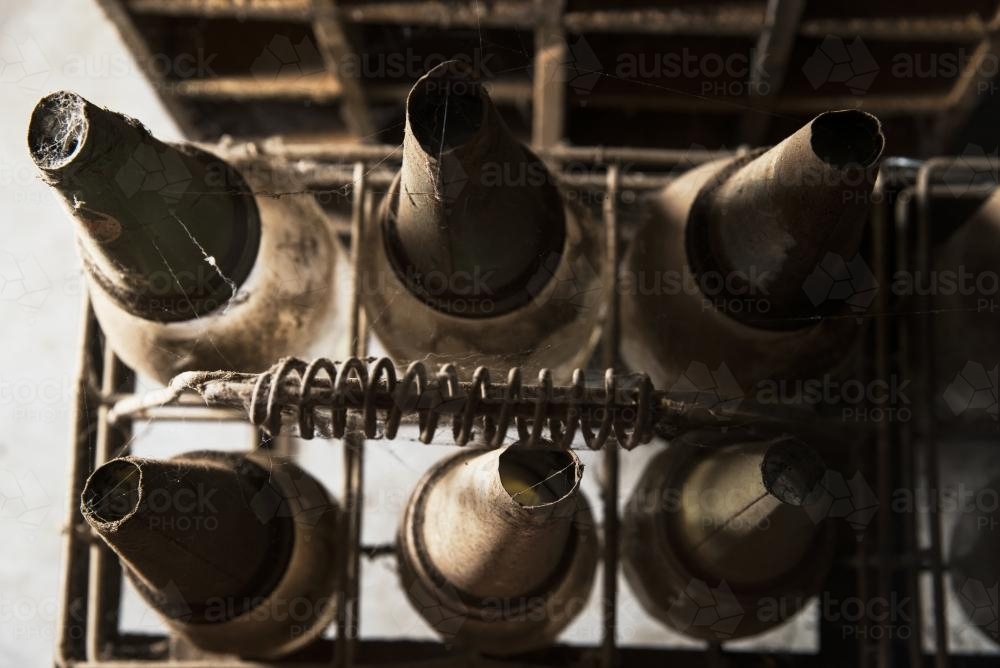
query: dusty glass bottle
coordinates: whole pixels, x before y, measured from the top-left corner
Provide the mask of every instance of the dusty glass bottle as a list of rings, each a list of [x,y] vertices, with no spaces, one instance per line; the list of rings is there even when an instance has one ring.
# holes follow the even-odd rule
[[[603,231],[588,209],[564,196],[547,167],[509,132],[483,85],[468,66],[453,60],[437,66],[418,81],[407,97],[402,169],[387,194],[362,255],[362,289],[371,324],[388,352],[402,365],[411,360],[455,363],[466,375],[480,365],[502,372],[515,365],[534,370],[547,367],[568,378],[568,371],[587,364],[600,334],[598,324],[603,316],[601,290]]]
[[[421,479],[411,496],[399,532],[400,574],[404,588],[414,606],[446,640],[490,654],[509,655],[547,647],[581,610],[590,594],[597,562],[597,542],[592,512],[580,489],[583,468],[574,451],[528,448],[516,444],[494,450],[472,449],[440,461]]]
[[[268,196],[222,159],[195,147],[158,142],[138,121],[94,105],[75,93],[61,92],[44,97],[33,111],[28,134],[29,150],[46,180],[64,200],[76,224],[76,236],[93,308],[112,347],[131,367],[164,382],[180,371],[202,369],[262,370],[284,355],[305,352],[330,311],[337,250],[318,204],[309,195]]]
[[[786,620],[821,586],[833,557],[831,524],[823,524],[821,515],[814,511],[827,469],[812,447],[790,436],[752,436],[693,431],[675,440],[650,462],[627,505],[623,522],[623,569],[630,587],[651,616],[686,635],[715,641],[757,634]],[[699,609],[713,602],[716,616],[708,620]],[[767,604],[780,603],[781,618],[768,615]]]
[[[286,655],[318,638],[334,618],[339,566],[337,539],[339,510],[320,483],[290,461],[267,455],[203,451],[182,454],[167,461],[124,456],[105,463],[90,476],[81,496],[81,513],[90,526],[121,560],[126,574],[143,598],[157,611],[167,626],[204,651],[266,659]],[[298,602],[298,614],[288,614],[290,602]]]
[[[839,111],[822,114],[775,147],[715,161],[693,168],[646,201],[644,224],[628,250],[622,287],[622,354],[631,368],[648,373],[658,387],[670,390],[695,363],[714,372],[723,365],[743,394],[762,380],[805,379],[842,365],[865,331],[853,316],[856,304],[867,307],[874,295],[871,273],[859,254],[885,139],[877,119],[861,111]]]

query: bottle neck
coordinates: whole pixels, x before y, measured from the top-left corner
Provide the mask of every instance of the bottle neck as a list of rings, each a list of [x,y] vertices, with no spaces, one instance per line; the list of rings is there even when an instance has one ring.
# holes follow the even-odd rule
[[[394,268],[412,293],[439,311],[461,317],[495,317],[531,303],[537,292],[535,282],[544,285],[551,276],[549,269],[563,255],[566,238],[566,213],[562,197],[545,164],[512,136],[482,84],[460,62],[445,62],[421,78],[408,95],[401,171],[387,198],[383,216],[388,255]]]
[[[94,281],[128,312],[147,319],[167,322],[193,319],[217,309],[233,297],[249,274],[255,262],[260,240],[259,213],[249,186],[229,164],[200,149],[166,144],[152,137],[142,125],[122,115],[100,108],[73,94],[58,93],[41,100],[32,118],[28,139],[34,158],[49,182],[67,202],[76,223],[78,241],[85,269]]]

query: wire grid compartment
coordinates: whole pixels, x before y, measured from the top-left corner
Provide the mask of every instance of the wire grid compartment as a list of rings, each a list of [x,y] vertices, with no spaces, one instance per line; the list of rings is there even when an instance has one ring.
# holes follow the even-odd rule
[[[715,643],[704,650],[621,647],[616,636],[619,513],[619,445],[613,437],[602,450],[603,564],[595,590],[603,605],[602,641],[586,646],[559,645],[512,661],[497,661],[451,649],[438,642],[359,638],[359,572],[362,554],[392,553],[392,546],[362,545],[364,437],[353,430],[344,439],[344,484],[339,499],[346,510],[341,539],[347,557],[340,585],[335,640],[321,640],[301,653],[283,660],[282,665],[520,665],[706,665],[712,666],[802,664],[889,666],[897,663],[949,665],[948,644],[943,642],[945,569],[939,540],[921,549],[916,518],[889,512],[889,503],[882,503],[872,528],[857,538],[849,531],[841,531],[835,563],[824,590],[837,597],[910,596],[913,627],[927,627],[939,641],[931,654],[922,646],[869,629],[847,634],[844,623],[822,618],[818,630],[820,657],[804,654],[733,652]],[[247,421],[245,412],[207,408],[197,403],[177,401],[165,406],[135,405],[134,375],[104,344],[100,329],[88,305],[85,309],[75,409],[61,627],[57,650],[59,665],[104,666],[252,666],[255,662],[200,660],[175,639],[119,630],[123,574],[116,558],[80,517],[78,500],[90,471],[109,458],[130,451],[134,420]],[[616,273],[628,229],[618,203],[635,199],[636,193],[662,186],[687,167],[717,156],[710,152],[629,149],[563,148],[540,151],[566,187],[599,192],[607,236],[608,268]],[[338,227],[355,251],[363,240],[374,193],[390,181],[398,156],[395,147],[286,147],[273,143],[265,147],[227,146],[220,150],[238,165],[262,160],[294,170],[315,190],[333,189],[350,194],[351,224]],[[877,497],[889,500],[893,483],[915,486],[932,483],[935,470],[894,465],[895,461],[933,461],[933,441],[884,421],[851,442],[844,456],[875,485]],[[874,195],[868,253],[877,282],[887,285],[891,265],[904,261],[889,252],[893,238],[906,254],[907,220],[895,218],[894,196],[917,180],[919,165],[910,160],[886,159]],[[887,378],[896,371],[895,342],[906,328],[887,316],[893,306],[885,289],[879,292],[864,363],[867,378]],[[603,368],[616,367],[618,342],[617,290],[604,290],[610,319],[603,333],[600,357]],[[347,307],[348,332],[356,357],[365,357],[369,330],[356,295]],[[289,439],[259,437],[247,445],[283,451],[291,447]],[[935,583],[930,602],[924,601],[914,583],[928,572]],[[564,174],[564,164],[571,161],[593,166],[588,176]],[[962,657],[962,665],[991,665],[990,657]],[[927,513],[932,535],[940,535],[937,513]],[[621,163],[635,165],[647,171],[623,174]],[[893,547],[893,536],[906,536],[905,547]],[[351,252],[352,268],[357,272],[358,254]]]
[[[432,55],[473,57],[484,63],[494,94],[509,123],[535,146],[610,144],[665,147],[757,145],[777,141],[813,115],[829,109],[859,108],[882,117],[898,152],[938,155],[965,141],[986,145],[985,139],[962,136],[963,127],[976,118],[978,92],[992,85],[996,68],[976,67],[980,58],[994,58],[998,4],[991,0],[956,0],[952,3],[876,2],[819,3],[800,0],[679,1],[672,0],[98,0],[154,88],[187,135],[210,142],[225,134],[246,138],[290,133],[338,135],[391,143],[397,140],[402,102],[417,73],[394,75],[383,66],[373,75],[343,66],[370,57],[376,68],[387,56],[412,55],[424,62]],[[743,72],[729,66],[721,76],[709,71],[671,78],[647,58],[654,54],[704,54],[709,38],[716,44],[709,53],[751,61]],[[899,53],[957,62],[954,75],[893,76],[890,69]],[[293,68],[260,69],[282,49],[294,49]],[[621,69],[618,57],[623,54],[654,72],[637,76]],[[191,68],[163,66],[182,55],[199,59]],[[836,76],[845,65],[855,74],[846,82]]]

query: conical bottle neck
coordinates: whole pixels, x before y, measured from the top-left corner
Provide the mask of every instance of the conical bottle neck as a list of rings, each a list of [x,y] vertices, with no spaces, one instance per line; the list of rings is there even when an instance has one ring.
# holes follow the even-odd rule
[[[201,149],[168,145],[154,138],[138,121],[96,106],[76,94],[62,92],[42,98],[32,116],[27,142],[36,164],[66,202],[76,222],[77,235],[85,268],[94,281],[126,310],[143,318],[164,321],[187,320],[212,311],[230,300],[253,268],[259,244],[260,226],[257,207],[247,184],[231,166]]]
[[[531,301],[529,284],[550,257],[562,254],[566,235],[564,206],[560,193],[545,165],[511,135],[483,85],[457,61],[440,65],[418,81],[408,96],[402,167],[385,220],[390,257],[412,291],[439,310],[472,317],[498,315]]]
[[[193,453],[167,461],[128,457],[115,459],[99,467],[87,481],[81,500],[82,516],[122,560],[144,595],[169,615],[171,610],[206,621],[219,621],[241,614],[255,598],[268,595],[282,576],[288,562],[294,531],[293,522],[287,517],[273,517],[260,512],[259,501],[273,495],[267,471],[237,454]]]
[[[730,446],[698,458],[681,474],[681,512],[669,516],[669,533],[677,539],[682,557],[693,570],[714,581],[724,580],[732,586],[761,586],[776,580],[797,567],[814,544],[819,528],[806,511],[804,505],[826,470],[818,455],[806,444],[791,438],[779,438],[774,440]]]
[[[826,300],[818,305],[807,289],[809,277],[832,262],[851,263],[861,247],[884,142],[877,118],[857,110],[824,113],[775,147],[728,163],[697,197],[689,219],[688,254],[692,266],[705,283],[722,286],[718,299],[729,302],[727,312],[738,318],[750,317],[756,325],[779,329],[792,329],[815,324],[812,318],[840,305],[839,300]],[[765,313],[759,309],[763,301],[769,306]],[[737,308],[756,304],[757,308]]]
[[[415,501],[421,505],[421,541],[428,560],[450,585],[480,602],[490,599],[501,599],[513,604],[529,597],[542,595],[556,583],[572,555],[573,542],[570,538],[580,508],[578,498],[582,467],[573,452],[522,450],[515,446],[467,457],[442,470],[440,477],[427,487],[423,498]]]

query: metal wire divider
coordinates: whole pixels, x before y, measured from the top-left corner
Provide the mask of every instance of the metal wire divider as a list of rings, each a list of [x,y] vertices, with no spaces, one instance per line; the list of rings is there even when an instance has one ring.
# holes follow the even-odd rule
[[[336,132],[342,127],[361,138],[386,128],[379,120],[387,104],[399,104],[413,81],[401,80],[397,84],[371,85],[361,78],[340,73],[345,54],[385,54],[380,38],[368,34],[374,27],[418,26],[420,31],[434,30],[434,45],[461,30],[522,31],[534,44],[525,55],[531,62],[531,78],[497,77],[495,97],[507,105],[531,103],[530,124],[533,145],[553,147],[564,141],[586,143],[569,121],[570,109],[580,113],[579,93],[571,86],[575,43],[582,36],[600,67],[614,61],[613,51],[599,47],[604,35],[657,36],[692,47],[706,34],[754,42],[755,52],[769,55],[747,71],[745,85],[724,97],[674,94],[670,89],[644,86],[634,91],[604,92],[600,87],[586,92],[588,111],[629,109],[695,115],[705,112],[730,115],[733,125],[741,125],[738,141],[713,132],[718,144],[739,142],[761,143],[778,117],[857,107],[896,121],[910,117],[924,150],[941,151],[975,112],[977,93],[994,80],[994,73],[975,66],[997,52],[992,27],[996,22],[995,11],[984,10],[944,15],[920,5],[896,3],[874,15],[861,6],[846,8],[841,17],[818,11],[803,0],[727,3],[723,12],[696,3],[569,2],[565,0],[495,0],[488,2],[301,0],[250,2],[242,0],[98,0],[166,107],[189,136],[215,137],[224,132],[245,136],[262,136],[296,129],[279,104],[306,98],[328,113],[323,125]],[[941,44],[965,44],[976,51],[946,92],[929,85],[892,91],[878,86],[860,97],[833,89],[815,90],[786,85],[818,40],[829,37],[903,43],[931,53]],[[172,32],[195,23],[204,34],[197,43],[207,49],[232,50],[246,23],[267,22],[280,31],[308,34],[320,53],[324,76],[312,88],[295,84],[294,76],[251,77],[211,71],[174,78],[157,65],[156,53],[172,56],[182,43]],[[652,114],[649,121],[634,120],[638,142],[659,118]],[[395,49],[412,48],[407,40],[394,41]]]
[[[940,490],[940,434],[949,431],[964,431],[966,426],[954,423],[947,424],[936,414],[933,394],[937,389],[937,355],[938,345],[930,292],[925,290],[917,293],[914,310],[902,321],[906,329],[901,363],[917,378],[919,419],[915,429],[906,431],[900,447],[911,452],[920,460],[909,462],[912,468],[922,463],[923,482],[928,490]],[[967,174],[969,187],[963,195],[984,200],[996,186],[996,164],[987,157],[957,159],[938,157],[925,161],[917,171],[914,185],[902,193],[907,196],[898,207],[898,228],[910,231],[902,237],[911,243],[899,246],[898,255],[919,275],[930,276],[933,268],[934,242],[934,221],[931,208],[934,185],[946,185],[959,174]],[[916,526],[912,527],[914,548],[920,556],[920,567],[931,574],[931,602],[935,668],[946,668],[952,664],[945,594],[949,569],[944,559],[941,510],[936,504],[928,503],[926,509],[930,548],[921,551]],[[987,185],[975,183],[975,177],[991,174],[993,181]],[[964,656],[961,664],[966,665],[972,660]]]
[[[86,300],[75,402],[61,621],[57,643],[57,663],[62,666],[120,667],[147,666],[154,661],[170,661],[173,666],[243,668],[261,664],[242,661],[179,660],[173,657],[179,640],[120,632],[121,568],[111,552],[91,534],[79,514],[79,497],[89,472],[110,457],[128,452],[132,439],[132,416],[111,423],[107,418],[111,407],[131,394],[135,376],[103,343],[99,326]],[[364,665],[427,662],[437,665],[467,665],[471,657],[446,655],[437,643],[399,640],[362,641],[358,635],[360,615],[359,582],[365,440],[356,422],[344,440],[345,472],[342,493],[346,515],[341,543],[346,550],[335,641],[325,641],[286,662],[295,665]],[[618,204],[622,189],[648,189],[668,182],[665,172],[683,163],[694,164],[716,157],[710,152],[583,148],[559,148],[541,151],[542,157],[556,166],[573,159],[602,166],[602,172],[563,180],[577,187],[604,187],[603,213],[609,285],[614,285],[623,237]],[[556,647],[531,665],[660,665],[667,656],[676,666],[705,665],[707,655],[703,651],[642,649],[617,646],[616,629],[619,446],[611,440],[604,451],[604,506],[603,637],[598,647]],[[364,241],[376,200],[372,185],[385,185],[392,172],[382,166],[394,147],[317,147],[294,149],[275,143],[251,153],[260,159],[316,161],[309,169],[316,183],[351,184],[351,259],[354,281],[360,280],[358,250]],[[887,540],[897,518],[884,507],[878,514],[878,545],[872,558],[871,532],[854,546],[854,556],[842,559],[842,578],[832,578],[832,584],[845,583],[864,600],[872,594],[871,569],[876,569],[879,594],[886,596],[893,572],[902,568],[906,582],[914,582],[916,567],[906,554],[890,554]],[[891,258],[887,244],[896,219],[885,192],[907,185],[916,169],[915,162],[888,160],[878,184],[873,212],[872,255],[877,281],[886,286]],[[863,665],[889,666],[902,657],[889,640],[881,637],[873,648],[866,638],[853,645],[824,625],[820,630],[821,648]],[[890,498],[892,454],[909,450],[906,431],[880,424],[873,442],[880,499]],[[888,295],[881,291],[869,372],[883,379],[892,371],[894,332],[890,323]],[[244,413],[184,403],[144,413],[146,419],[247,421]],[[617,289],[603,294],[610,316],[604,332],[601,357],[604,368],[616,367],[619,331]],[[362,358],[366,354],[369,332],[357,289],[352,289],[348,312],[352,353]],[[707,656],[711,664],[760,665],[761,657],[750,653],[721,654],[716,646]],[[943,634],[943,584],[934,590],[935,634]],[[939,538],[929,555],[935,580],[943,580]],[[618,164],[628,162],[657,168],[661,174],[624,173]],[[252,445],[280,450],[290,447],[286,439],[260,440]],[[912,666],[923,662],[919,639],[907,647]],[[863,469],[868,442],[852,446],[851,455]],[[947,645],[938,643],[936,665],[947,666]],[[916,543],[915,519],[907,516],[905,534]],[[926,180],[937,163],[930,161],[918,172]],[[478,665],[519,665],[477,658]],[[919,612],[919,589],[907,587]]]
[[[919,386],[921,390],[919,398],[923,418],[920,425],[921,438],[918,444],[918,451],[922,456],[929,489],[939,489],[939,458],[938,445],[934,435],[935,428],[931,395],[931,388],[935,380],[933,347],[933,328],[930,314],[930,301],[928,295],[920,294],[915,325],[917,342],[916,357],[920,376]],[[935,648],[935,665],[939,668],[949,666],[947,624],[945,613],[945,575],[943,559],[941,517],[937,509],[929,505],[928,509],[931,543],[929,557],[933,586],[933,608]],[[932,173],[942,163],[939,158],[924,164],[918,172],[915,197],[918,210],[914,269],[926,276],[930,266],[930,239],[929,184]]]
[[[57,644],[59,665],[128,665],[122,659],[133,658],[144,664],[151,659],[166,658],[170,651],[167,642],[152,643],[152,650],[141,650],[145,638],[123,636],[118,630],[122,570],[115,556],[79,523],[78,501],[89,472],[108,459],[129,453],[132,436],[132,418],[109,423],[108,413],[114,403],[129,395],[134,387],[134,375],[101,340],[100,327],[85,299],[82,354],[80,358],[73,425],[76,438],[71,470],[70,518],[65,557],[62,623]],[[346,510],[341,543],[347,552],[343,565],[333,661],[336,666],[351,666],[355,661],[359,622],[358,578],[360,566],[364,452],[365,440],[356,425],[344,438],[345,475],[342,493]],[[368,189],[368,164],[360,159],[352,167],[351,265],[355,282],[359,275],[358,251],[365,237],[366,215],[371,213],[373,198]],[[356,289],[350,291],[348,327],[353,356],[364,357],[369,334]],[[235,412],[215,410],[191,405],[149,419],[188,419],[245,421],[245,416]],[[614,623],[615,577],[605,577],[605,599],[609,601],[604,656],[614,658]],[[605,221],[610,239],[609,252],[618,257],[616,210],[612,204],[605,206]],[[612,510],[606,529],[617,533],[617,483],[606,494],[605,506]],[[618,169],[608,169],[609,202],[618,196]],[[604,345],[604,359],[614,359],[618,341],[609,337]],[[609,543],[604,557],[614,564],[617,558],[616,545]],[[363,152],[369,157],[391,155],[390,149]],[[281,438],[266,445],[276,449],[286,446]],[[248,666],[252,663],[228,662],[224,665]],[[608,290],[609,300],[616,302],[615,291]],[[173,661],[173,665],[204,663]]]

